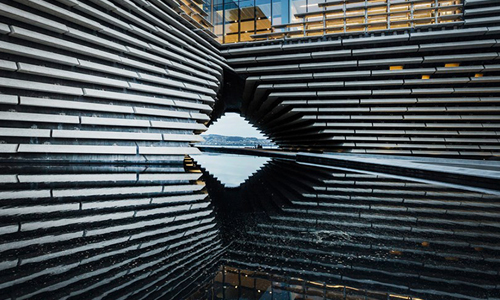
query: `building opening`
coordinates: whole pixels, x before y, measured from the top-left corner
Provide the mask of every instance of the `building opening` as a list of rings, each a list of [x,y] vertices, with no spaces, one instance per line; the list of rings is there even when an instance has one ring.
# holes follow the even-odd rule
[[[202,136],[205,140],[196,146],[232,147],[263,148],[276,148],[277,146],[263,134],[254,127],[240,115],[236,113],[225,113],[220,119],[216,120]]]

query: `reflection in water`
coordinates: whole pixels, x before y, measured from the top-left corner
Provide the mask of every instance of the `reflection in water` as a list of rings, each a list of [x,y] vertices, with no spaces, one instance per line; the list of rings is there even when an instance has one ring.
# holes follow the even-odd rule
[[[140,166],[18,166],[2,166],[0,178],[0,299],[158,299],[181,299],[198,284],[206,280],[217,267],[219,257],[222,252],[221,243],[212,208],[206,193],[202,191],[205,183],[198,181],[202,173],[195,170],[185,170],[182,165]]]
[[[185,165],[62,165],[2,166],[0,177],[0,299],[337,299],[500,299],[500,219],[500,196],[472,192],[369,174],[302,164],[282,159],[272,159],[238,187],[226,188],[206,171],[204,177],[189,159]],[[228,170],[235,164],[221,155],[217,167]],[[205,182],[211,197],[206,195]]]
[[[302,278],[288,277],[261,271],[253,271],[233,268],[223,265],[211,282],[188,298],[189,300],[204,299],[250,299],[273,300],[336,299],[392,299],[423,300],[420,298],[412,297],[360,289],[343,285],[332,285],[322,282],[312,281]]]
[[[441,186],[391,178],[370,174],[299,164],[292,161],[274,159],[237,189],[223,189],[214,178],[206,178],[209,192],[220,213],[224,243],[229,246],[222,262],[224,266],[213,280],[190,299],[409,299],[495,299],[500,298],[500,240],[499,227],[500,196],[447,188]]]
[[[192,155],[193,159],[197,162],[200,167],[206,170],[226,188],[234,188],[239,186],[266,164],[271,159],[267,157],[262,157],[243,155],[226,154],[222,155],[213,153],[206,153],[199,155]]]

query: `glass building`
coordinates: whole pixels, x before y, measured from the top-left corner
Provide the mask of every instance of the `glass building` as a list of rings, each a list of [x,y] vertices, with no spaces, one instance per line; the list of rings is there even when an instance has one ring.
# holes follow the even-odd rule
[[[293,37],[342,34],[352,32],[361,32],[396,29],[414,28],[436,24],[460,21],[462,17],[462,8],[463,4],[461,0],[326,0],[214,0],[206,19],[210,19],[211,29],[220,43],[230,43],[288,37]]]

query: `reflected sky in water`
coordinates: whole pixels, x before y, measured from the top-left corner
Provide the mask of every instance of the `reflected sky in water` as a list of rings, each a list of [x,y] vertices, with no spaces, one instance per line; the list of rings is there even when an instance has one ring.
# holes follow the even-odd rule
[[[246,157],[219,154],[206,156],[206,160],[195,158],[199,165],[189,158],[182,164],[160,165],[3,165],[0,170],[0,299],[337,299],[499,299],[500,291],[500,197],[376,175],[296,163],[290,160]],[[230,168],[242,166],[237,185],[227,189],[216,176],[231,176]]]
[[[204,169],[221,182],[221,184],[228,188],[238,187],[267,163],[272,158],[243,155],[227,154],[222,155],[214,153],[207,153],[200,155],[192,155],[193,159]]]

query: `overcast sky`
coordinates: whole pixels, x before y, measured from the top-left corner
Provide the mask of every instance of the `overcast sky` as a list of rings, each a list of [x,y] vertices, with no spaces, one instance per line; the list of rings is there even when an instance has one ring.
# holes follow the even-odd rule
[[[245,120],[238,114],[234,113],[227,113],[218,120],[212,124],[209,128],[204,134],[215,134],[227,136],[255,137],[258,138],[266,138],[261,134],[254,128]]]

